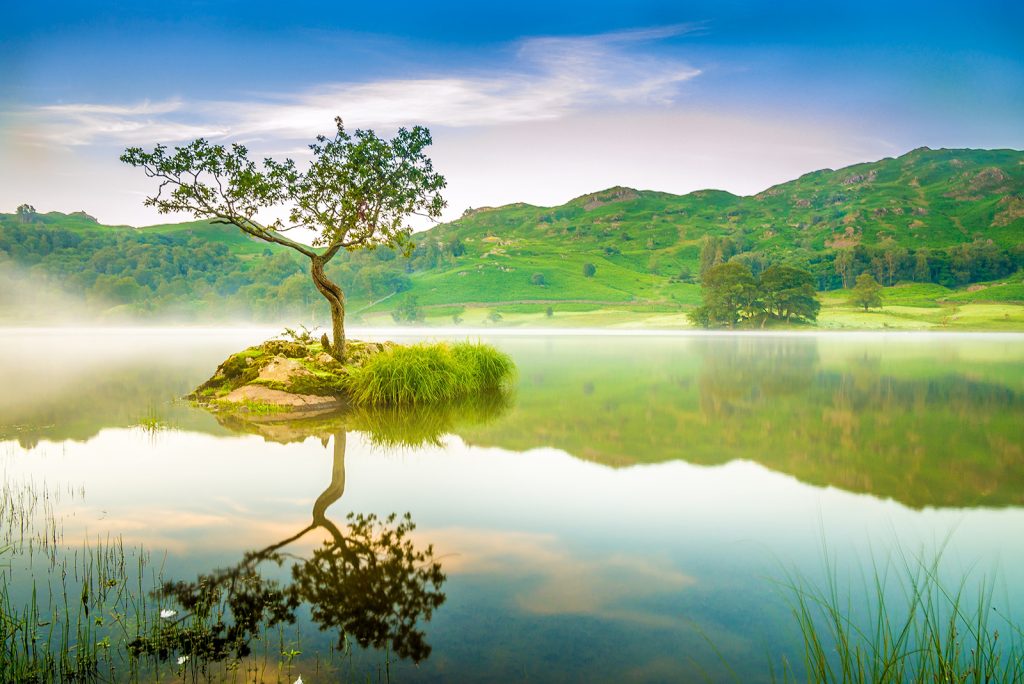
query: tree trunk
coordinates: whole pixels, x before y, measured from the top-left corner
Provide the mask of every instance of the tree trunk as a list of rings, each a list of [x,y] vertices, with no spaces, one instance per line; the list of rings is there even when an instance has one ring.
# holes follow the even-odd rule
[[[331,312],[333,340],[328,340],[325,334],[322,340],[326,351],[338,361],[344,361],[345,344],[344,321],[345,309],[344,294],[340,287],[326,276],[324,270],[325,261],[319,255],[311,258],[311,275],[315,285],[320,293],[328,300]]]
[[[345,461],[347,438],[347,434],[344,430],[340,430],[334,434],[333,457],[332,476],[330,486],[315,500],[313,508],[313,524],[322,526],[326,519],[326,511],[328,507],[340,499],[344,493],[345,487]]]

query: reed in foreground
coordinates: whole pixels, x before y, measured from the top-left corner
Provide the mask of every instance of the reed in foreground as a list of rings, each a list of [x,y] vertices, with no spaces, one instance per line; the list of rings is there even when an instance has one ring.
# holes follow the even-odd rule
[[[872,575],[865,581],[862,594],[841,590],[834,563],[826,562],[827,578],[822,586],[799,576],[790,575],[783,586],[790,599],[792,611],[802,637],[807,681],[855,683],[1011,683],[1024,681],[1024,632],[993,600],[995,583],[991,577],[969,585],[969,577],[963,577],[955,588],[950,588],[940,579],[938,554],[933,560],[902,556],[897,565],[872,566]],[[781,681],[797,681],[802,679],[784,662]],[[781,678],[773,671],[773,681]]]

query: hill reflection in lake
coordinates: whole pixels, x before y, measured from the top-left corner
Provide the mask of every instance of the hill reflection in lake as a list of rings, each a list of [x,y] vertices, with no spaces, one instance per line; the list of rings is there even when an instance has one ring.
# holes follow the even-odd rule
[[[513,410],[500,421],[472,419],[456,429],[454,415],[495,412],[495,406],[467,405],[441,415],[423,414],[420,429],[439,435],[455,432],[471,443],[520,450],[554,446],[577,457],[616,467],[678,459],[706,466],[747,459],[808,482],[893,498],[912,506],[1020,505],[1024,500],[1024,344],[1019,336],[824,335],[820,336],[609,337],[507,338],[503,346],[514,354],[520,371]],[[180,428],[224,435],[247,428],[241,424],[221,426],[204,412],[172,402],[201,380],[224,351],[258,338],[259,333],[164,335],[152,331],[141,334],[78,334],[75,356],[62,355],[63,334],[0,334],[0,370],[15,389],[0,394],[0,438],[15,439],[28,448],[39,440],[88,439],[105,427],[129,427],[156,417]],[[378,437],[402,420],[376,420]]]

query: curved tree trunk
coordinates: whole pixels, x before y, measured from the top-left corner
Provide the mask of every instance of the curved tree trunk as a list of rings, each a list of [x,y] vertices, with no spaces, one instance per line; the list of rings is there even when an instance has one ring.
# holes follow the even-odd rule
[[[344,361],[345,342],[344,323],[345,308],[344,295],[340,287],[328,278],[324,271],[326,260],[319,256],[313,256],[311,260],[311,275],[315,285],[320,293],[328,300],[331,312],[333,341],[327,340],[325,334],[322,341],[327,352],[339,361]]]
[[[347,434],[344,430],[340,430],[334,434],[332,474],[331,483],[316,500],[313,507],[313,525],[324,526],[326,519],[326,511],[328,507],[340,499],[344,493],[345,487],[345,459],[347,440]]]

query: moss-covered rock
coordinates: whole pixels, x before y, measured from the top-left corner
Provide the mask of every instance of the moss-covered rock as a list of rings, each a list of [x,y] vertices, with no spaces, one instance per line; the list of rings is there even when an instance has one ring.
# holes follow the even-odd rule
[[[245,405],[245,402],[257,401],[301,410],[303,406],[322,402],[292,400],[286,395],[301,396],[332,397],[338,405],[346,393],[346,378],[375,354],[395,346],[389,342],[382,343],[351,341],[346,345],[347,357],[345,364],[340,363],[324,351],[319,342],[306,343],[284,340],[270,340],[232,355],[220,364],[212,377],[193,391],[188,398],[204,404],[222,407],[228,404]],[[260,393],[256,388],[273,391]],[[253,399],[259,393],[260,399]]]

